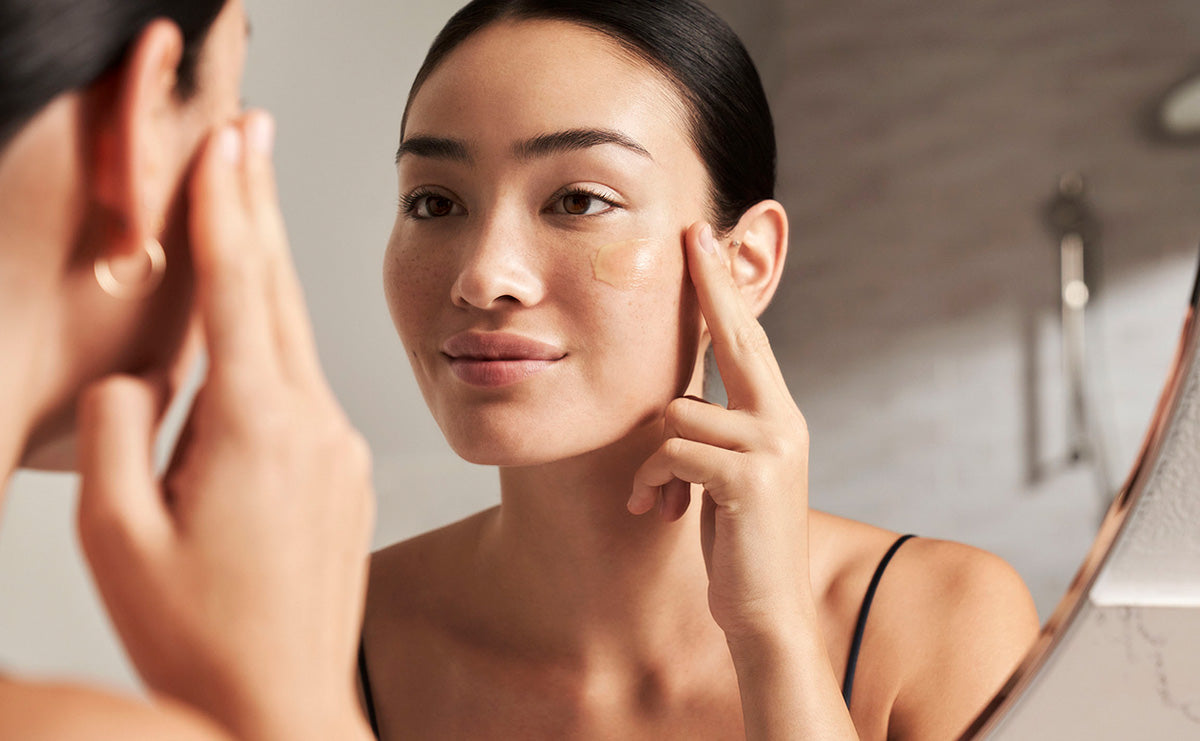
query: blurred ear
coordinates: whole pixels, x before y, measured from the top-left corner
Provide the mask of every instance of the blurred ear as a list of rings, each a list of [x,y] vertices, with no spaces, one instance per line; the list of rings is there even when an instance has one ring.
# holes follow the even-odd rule
[[[177,25],[160,19],[148,25],[131,46],[126,60],[106,83],[106,99],[99,103],[95,119],[94,159],[91,181],[93,195],[111,215],[116,223],[111,246],[113,257],[140,253],[144,239],[159,237],[172,194],[180,112],[176,93],[177,71],[183,52],[183,40]]]
[[[733,277],[748,305],[756,316],[760,315],[771,301],[781,278],[786,258],[788,239],[788,222],[786,212],[781,204],[773,200],[766,200],[755,205],[744,214],[724,245]]]

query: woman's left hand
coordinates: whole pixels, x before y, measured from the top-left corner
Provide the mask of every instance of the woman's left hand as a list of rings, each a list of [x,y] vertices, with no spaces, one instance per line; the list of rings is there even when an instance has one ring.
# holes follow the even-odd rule
[[[809,443],[806,421],[792,398],[764,331],[743,298],[708,225],[689,228],[686,241],[689,270],[711,337],[716,362],[727,392],[728,409],[691,397],[677,398],[666,409],[664,443],[637,471],[628,509],[641,515],[658,506],[664,519],[678,519],[686,511],[692,496],[692,484],[702,485],[701,540],[709,578],[709,605],[713,616],[732,644],[770,639],[792,630],[815,629],[815,609],[809,580],[807,483]]]
[[[842,697],[823,642],[810,581],[807,484],[809,441],[805,419],[792,399],[764,331],[742,297],[708,225],[689,228],[686,241],[689,270],[712,341],[714,354],[727,392],[728,409],[689,397],[674,400],[666,409],[664,442],[637,471],[628,509],[642,515],[658,505],[665,520],[679,519],[689,506],[693,485],[702,485],[701,542],[709,578],[708,597],[711,614],[725,634],[737,676],[747,739],[858,739],[857,733]]]

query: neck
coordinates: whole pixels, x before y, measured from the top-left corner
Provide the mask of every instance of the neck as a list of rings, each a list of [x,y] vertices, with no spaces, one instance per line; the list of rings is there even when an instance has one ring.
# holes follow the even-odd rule
[[[720,634],[710,617],[707,602],[707,577],[699,543],[699,499],[695,500],[682,520],[668,524],[654,513],[635,518],[625,508],[636,470],[661,442],[661,425],[644,428],[613,445],[579,457],[537,467],[501,469],[501,504],[480,546],[492,588],[501,590],[492,604],[509,604],[520,613],[514,618],[528,627],[528,638],[549,651],[586,659],[590,656],[623,656],[645,661],[691,647],[701,638]]]

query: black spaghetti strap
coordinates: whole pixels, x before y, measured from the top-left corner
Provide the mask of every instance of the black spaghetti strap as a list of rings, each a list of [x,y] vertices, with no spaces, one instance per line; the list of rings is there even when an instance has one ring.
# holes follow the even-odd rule
[[[379,740],[380,736],[375,707],[367,666],[364,641],[360,638],[358,657],[358,668],[366,715],[375,738]]]
[[[906,534],[897,539],[883,557],[877,567],[870,582],[863,601],[858,618],[847,663],[843,686],[843,696],[848,709],[850,704],[856,667],[866,626],[867,619],[876,590],[886,568],[896,552],[906,541],[917,536],[910,534]]]

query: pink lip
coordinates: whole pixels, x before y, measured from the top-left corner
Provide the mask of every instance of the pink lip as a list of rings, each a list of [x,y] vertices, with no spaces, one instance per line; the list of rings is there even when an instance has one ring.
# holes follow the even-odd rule
[[[458,379],[471,385],[494,388],[519,382],[546,369],[565,356],[565,352],[555,346],[515,334],[492,332],[487,333],[470,331],[451,336],[442,346],[441,351],[447,357],[452,371]]]

